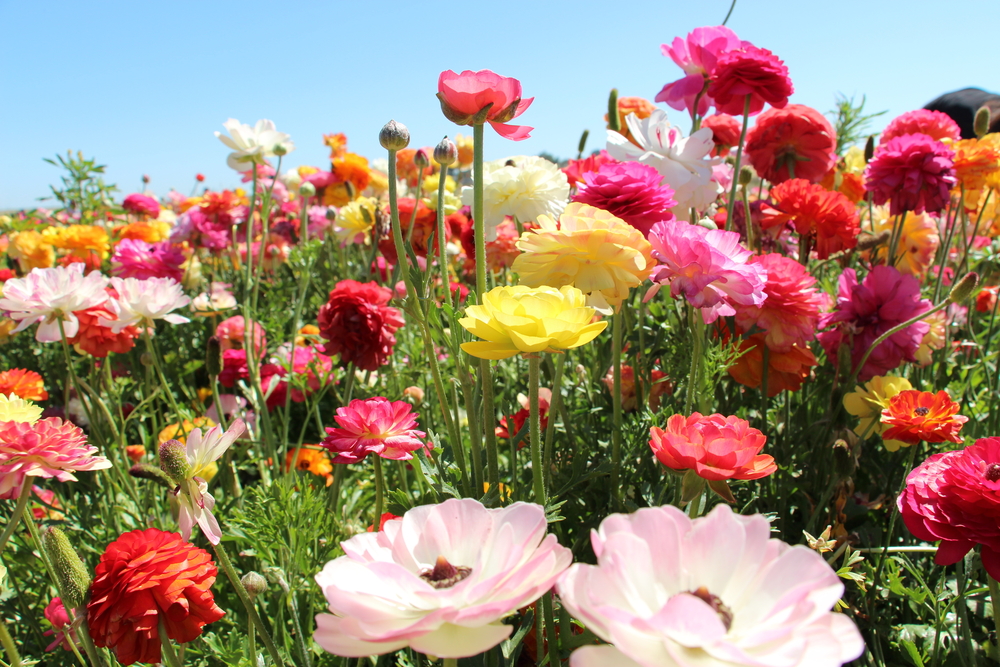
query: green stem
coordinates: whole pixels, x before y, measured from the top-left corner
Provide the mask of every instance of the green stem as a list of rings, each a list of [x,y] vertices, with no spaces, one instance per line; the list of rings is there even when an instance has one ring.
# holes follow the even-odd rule
[[[734,167],[731,191],[727,204],[727,215],[725,227],[725,231],[731,231],[733,214],[736,198],[736,193],[739,183],[739,175],[741,167],[743,148],[748,127],[749,113],[751,96],[747,95],[745,99],[744,106],[742,130],[737,148],[737,152]],[[698,221],[692,220],[692,224]],[[749,226],[750,221],[746,220]]]
[[[546,592],[542,597],[542,605],[543,621],[547,630],[548,647],[547,656],[549,667],[556,667],[562,664],[558,643],[558,636],[556,633],[556,625],[554,615],[551,592]]]
[[[443,667],[458,667],[458,660],[455,658],[445,658],[443,661]]]
[[[991,576],[987,574],[988,585],[990,593],[993,610],[993,620],[997,638],[1000,639],[1000,584]]]
[[[700,382],[701,355],[702,357],[704,323],[699,309],[689,305],[689,329],[691,336],[691,362],[688,379],[688,384],[685,399],[685,415],[690,415],[694,409]]]
[[[143,336],[147,350],[150,355],[155,371],[167,397],[170,405],[178,422],[178,427],[180,434],[186,435],[183,423],[183,416],[177,403],[163,371],[158,355],[155,349],[149,332],[148,327],[143,327]]]
[[[561,387],[564,371],[565,354],[555,355],[553,360],[555,367],[552,384],[552,391],[544,440],[544,464],[547,478],[551,487],[553,455],[553,439],[555,422],[561,406]]]
[[[622,398],[621,375],[621,359],[623,332],[622,320],[623,316],[620,310],[612,315],[612,332],[613,336],[612,345],[613,383],[612,391],[613,409],[612,452],[612,465],[610,481],[616,505],[621,510],[623,506],[623,502],[621,485],[622,435]]]
[[[31,477],[26,477],[21,488],[15,508],[0,538],[0,553],[2,553],[7,543],[20,521],[25,509],[29,503],[32,491]]]
[[[169,638],[167,635],[165,622],[161,615],[159,619],[159,635],[161,646],[161,650],[162,662],[168,667],[181,667],[182,663],[179,659]]]
[[[280,666],[284,664],[278,651],[273,641],[247,592],[226,552],[221,540],[217,545],[213,546],[218,562],[229,579],[246,610],[251,621],[257,629],[274,665]]]
[[[445,241],[444,198],[446,188],[447,172],[447,168],[442,166],[439,172],[439,180],[437,198],[437,232],[439,251],[439,259],[442,284],[443,303],[450,303],[450,281],[447,257],[447,246]]]
[[[536,353],[528,356],[529,374],[529,435],[531,452],[533,488],[535,502],[544,508],[546,504],[545,475],[543,460],[540,421],[539,391],[540,377],[540,355]]]
[[[897,518],[901,513],[893,508],[891,514],[888,528],[872,581],[872,583],[866,596],[866,602],[871,602],[874,591],[880,586],[880,579],[885,562],[888,549],[891,545],[892,537]],[[910,445],[904,469],[903,479],[899,491],[896,496],[901,495],[906,486],[906,481],[913,467],[918,445]]]
[[[485,446],[487,458],[487,472],[490,489],[499,488],[499,462],[497,441],[494,426],[496,419],[493,395],[493,386],[492,371],[489,360],[480,358],[480,374],[482,381],[483,422],[481,426],[485,441]]]
[[[258,665],[255,637],[255,626],[253,622],[248,619],[247,636],[247,649],[251,665]]]
[[[384,480],[381,457],[375,454],[374,458],[375,498],[374,515],[373,530],[378,532],[380,525],[380,519],[382,514],[384,490]]]
[[[474,150],[473,171],[473,190],[474,198],[473,209],[477,297],[481,302],[486,290],[486,269],[487,265],[485,248],[484,217],[484,162],[483,158],[484,124],[473,125]],[[491,424],[487,424],[486,428],[487,432],[492,428]]]
[[[473,483],[476,495],[484,493],[482,477],[483,473],[481,449],[482,445],[481,441],[482,433],[478,425],[475,397],[475,387],[470,374],[465,369],[461,369],[461,380],[465,406],[469,421],[468,426],[471,447]]]
[[[17,647],[2,618],[0,618],[0,641],[7,656],[10,667],[22,667],[21,659],[17,650]]]

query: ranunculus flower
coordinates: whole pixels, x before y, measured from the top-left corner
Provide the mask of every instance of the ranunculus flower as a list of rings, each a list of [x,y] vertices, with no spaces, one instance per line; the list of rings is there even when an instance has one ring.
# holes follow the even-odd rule
[[[412,405],[404,401],[390,401],[382,396],[364,400],[354,399],[348,406],[337,408],[335,418],[338,427],[326,428],[327,436],[321,444],[335,456],[333,463],[355,463],[361,461],[369,454],[374,454],[383,458],[395,460],[408,460],[413,458],[412,452],[422,449],[428,450],[434,445],[420,441],[427,433],[416,429],[418,413],[412,413]]]
[[[521,83],[517,79],[501,76],[489,70],[471,71],[467,70],[458,75],[453,70],[445,70],[439,75],[437,95],[446,118],[459,125],[472,125],[475,117],[488,105],[492,105],[486,115],[485,119],[503,137],[517,141],[530,137],[531,127],[506,124],[511,120],[521,115],[530,105],[534,98],[522,99]]]
[[[105,289],[109,280],[99,272],[94,271],[84,276],[84,264],[73,263],[66,267],[44,268],[33,269],[26,277],[7,280],[3,285],[0,309],[8,312],[10,318],[18,322],[12,333],[21,331],[36,323],[40,324],[35,337],[38,342],[55,342],[61,340],[60,325],[67,339],[77,335],[79,323],[74,312],[101,305],[109,299]]]
[[[0,394],[0,422],[21,422],[31,424],[35,423],[41,418],[42,412],[42,408],[27,400],[18,397],[12,393],[8,395]]]
[[[569,159],[567,166],[562,169],[568,180],[570,187],[578,187],[583,181],[584,174],[591,172],[596,172],[604,164],[615,161],[608,153],[607,151],[603,149],[596,153],[581,159]]]
[[[927,213],[911,213],[906,216],[898,236],[897,244],[894,250],[896,268],[902,273],[922,278],[933,264],[940,242],[937,217]],[[887,207],[873,207],[874,233],[887,232],[891,233],[896,225],[896,220],[888,214]],[[887,262],[887,244],[877,246],[873,254],[877,261],[883,264]]]
[[[676,218],[672,210],[678,203],[673,199],[674,191],[669,185],[661,185],[662,178],[654,167],[636,162],[610,162],[602,165],[595,171],[582,173],[583,180],[572,200],[577,203],[586,204],[605,210],[636,228],[645,237],[656,222]]]
[[[714,665],[730,667],[837,667],[862,655],[865,645],[854,623],[845,615],[830,611],[843,593],[843,584],[821,555],[802,545],[792,546],[770,537],[770,524],[763,515],[737,516],[726,505],[718,505],[706,516],[692,520],[674,506],[643,508],[629,515],[614,514],[603,520],[591,538],[598,565],[573,564],[556,584],[561,600],[573,616],[609,645],[589,645],[576,650],[569,659],[572,667],[703,667]]]
[[[985,187],[1000,174],[1000,142],[983,141],[975,138],[957,141],[951,146],[955,153],[954,164],[957,187],[963,188],[968,197],[971,193],[976,193]],[[972,200],[978,204],[978,195]],[[976,208],[974,204],[966,208]]]
[[[946,207],[950,200],[950,191],[957,183],[954,170],[954,151],[942,143],[925,134],[904,134],[879,145],[865,170],[865,185],[877,206],[889,202],[891,215],[898,215],[905,211],[936,213]]]
[[[888,407],[891,398],[903,391],[912,389],[910,382],[905,378],[893,376],[875,376],[863,385],[857,385],[852,392],[846,394],[843,399],[843,405],[848,413],[859,418],[859,424],[852,430],[860,437],[868,437],[872,435],[883,435],[889,426],[881,422],[883,410]],[[894,451],[907,444],[899,441],[882,439],[888,451]]]
[[[766,103],[776,108],[784,108],[794,89],[786,67],[780,59],[769,51],[745,42],[743,47],[727,51],[719,56],[715,66],[710,73],[710,83],[707,93],[714,100],[718,112],[743,116],[746,97],[750,96],[749,115],[755,115],[761,111]]]
[[[246,321],[242,315],[235,315],[224,320],[217,325],[214,335],[219,338],[221,348],[224,352],[233,349],[242,349],[246,348],[247,328]],[[265,329],[259,322],[251,321],[250,326],[258,355],[262,355],[267,347],[267,341]]]
[[[704,115],[714,103],[709,94],[703,94],[706,83],[720,56],[730,50],[739,48],[744,44],[731,29],[721,25],[695,28],[683,39],[677,36],[670,45],[662,44],[661,51],[664,56],[669,57],[686,73],[685,77],[665,85],[655,98],[655,102],[664,102],[673,109],[686,110],[693,115]],[[701,95],[696,109],[695,100]]]
[[[719,156],[724,157],[728,154],[730,149],[738,145],[742,129],[740,122],[732,116],[727,114],[714,114],[703,119],[701,126],[712,130],[713,134],[712,138],[715,145],[713,156]]]
[[[71,641],[75,644],[79,643],[75,630],[67,627],[70,622],[68,613],[60,597],[54,597],[42,612],[53,628],[44,632],[43,636],[54,636],[54,641],[46,647],[45,651],[50,652],[61,646],[68,651],[72,651]]]
[[[184,294],[182,286],[171,278],[150,278],[142,280],[134,278],[122,278],[116,277],[111,279],[111,285],[118,296],[108,300],[108,304],[113,312],[116,319],[102,320],[102,324],[110,327],[116,334],[129,326],[153,327],[155,320],[163,319],[172,324],[188,323],[191,319],[171,312],[190,304],[190,298]]]
[[[160,213],[160,207],[158,202],[151,197],[138,193],[127,195],[123,201],[122,206],[125,211],[139,215],[147,216],[154,219],[158,217]]]
[[[522,393],[517,394],[517,400],[521,407],[519,411],[509,417],[502,417],[495,431],[496,438],[510,439],[521,432],[530,417],[530,399]],[[539,387],[539,414],[542,433],[546,429],[548,422],[548,412],[551,404],[552,396],[551,388]],[[526,431],[516,447],[520,449],[530,444],[530,434]]]
[[[676,470],[693,470],[698,476],[710,481],[735,479],[742,480],[758,479],[770,475],[778,469],[772,456],[759,453],[767,439],[760,430],[750,427],[749,422],[734,416],[724,416],[720,414],[704,415],[696,412],[690,416],[674,415],[668,418],[664,429],[652,427],[650,445],[658,460],[667,467]]]
[[[112,259],[112,274],[118,277],[143,279],[152,278],[171,278],[179,283],[185,272],[181,267],[185,260],[184,255],[168,243],[151,244],[140,240],[124,239],[116,246]]]
[[[180,643],[190,642],[201,635],[204,626],[223,617],[226,613],[216,605],[210,589],[216,578],[217,569],[209,553],[182,540],[179,534],[150,529],[127,532],[108,545],[96,568],[87,609],[87,618],[90,634],[96,646],[110,648],[120,664],[129,665],[136,662],[156,663],[161,662],[160,621],[164,622],[167,638]]]
[[[766,342],[770,350],[786,352],[795,344],[806,346],[814,337],[822,311],[829,298],[816,288],[816,280],[799,262],[778,253],[751,256],[749,263],[762,266],[767,274],[764,289],[766,297],[762,305],[736,305],[736,323],[741,331],[746,332],[757,326],[766,332]]]
[[[745,150],[750,163],[761,178],[777,184],[791,178],[802,178],[814,183],[820,182],[836,163],[836,133],[831,123],[819,111],[804,105],[792,104],[780,109],[770,109],[761,114],[747,134]]]
[[[314,640],[328,652],[343,656],[358,657],[389,653],[408,646],[417,651],[446,659],[474,656],[495,646],[508,637],[514,627],[501,623],[501,619],[544,595],[573,560],[570,550],[559,545],[555,536],[546,533],[545,513],[542,506],[518,502],[503,508],[488,509],[473,499],[450,499],[441,504],[416,507],[407,511],[401,519],[386,521],[379,533],[361,533],[340,544],[346,554],[328,563],[315,577],[329,604],[330,613],[318,614]]]
[[[843,194],[825,189],[804,179],[796,178],[781,183],[770,190],[771,202],[761,204],[761,225],[763,229],[779,228],[788,223],[793,227],[798,235],[806,240],[805,250],[815,249],[820,259],[827,259],[831,254],[856,247],[860,227],[859,217],[856,206]]]
[[[729,375],[737,382],[747,387],[757,388],[762,386],[764,370],[764,351],[767,350],[767,395],[772,398],[783,391],[798,391],[809,376],[812,368],[818,365],[817,359],[807,344],[796,342],[786,350],[774,350],[767,346],[764,332],[758,332],[744,339],[740,344],[740,356],[728,370]]]
[[[586,305],[586,296],[577,287],[565,286],[558,289],[544,286],[535,288],[519,285],[497,287],[481,296],[482,304],[466,307],[466,316],[458,321],[462,327],[483,340],[463,343],[461,348],[472,356],[488,359],[504,359],[518,354],[570,349],[589,343],[608,326],[606,321],[592,322],[596,310]]]
[[[938,141],[948,140],[957,141],[961,138],[961,131],[957,123],[944,112],[925,109],[920,109],[903,113],[890,121],[879,137],[879,144],[885,143],[894,138],[907,134],[924,134]]]
[[[275,156],[275,149],[280,146],[286,154],[292,152],[295,147],[288,134],[276,131],[273,121],[264,119],[258,120],[254,127],[241,123],[237,120],[230,118],[223,124],[230,136],[226,136],[216,130],[215,136],[232,151],[227,158],[227,165],[237,171],[241,172],[250,169],[253,164],[264,165],[267,158]]]
[[[618,120],[621,134],[634,143],[636,143],[632,138],[627,126],[625,119],[628,115],[635,115],[639,120],[649,117],[657,108],[652,102],[640,97],[619,97],[617,106],[618,112]],[[609,116],[605,114],[604,119],[608,125],[607,129],[610,129]]]
[[[393,333],[405,323],[400,311],[386,305],[392,297],[392,291],[373,282],[362,283],[352,280],[341,280],[330,293],[328,301],[320,310],[317,318],[321,336],[327,340],[322,351],[328,355],[339,354],[342,365],[353,363],[357,369],[373,371],[386,364],[396,342]]]
[[[917,444],[922,440],[931,443],[948,442],[962,443],[963,439],[958,434],[968,417],[956,414],[960,408],[959,403],[952,401],[947,391],[927,392],[909,389],[900,392],[888,400],[888,406],[881,412],[881,420],[887,427],[883,434],[886,439],[899,441],[905,446]]]
[[[0,395],[12,395],[31,401],[43,401],[48,399],[48,393],[44,388],[44,382],[42,376],[34,371],[17,368],[0,372]]]
[[[673,383],[667,378],[667,374],[660,370],[652,369],[649,378],[651,384],[643,387],[649,409],[655,412],[659,410],[661,396],[673,394]],[[635,371],[632,366],[623,364],[621,368],[621,380],[622,408],[623,412],[632,412],[638,409]],[[614,368],[611,367],[601,381],[609,392],[613,392],[614,382]]]
[[[100,470],[110,468],[112,464],[106,457],[97,455],[97,448],[87,444],[86,435],[78,426],[57,417],[51,417],[34,422],[24,421],[0,421],[0,498],[11,499],[17,496],[28,477],[53,478],[61,482],[76,481],[75,472]]]

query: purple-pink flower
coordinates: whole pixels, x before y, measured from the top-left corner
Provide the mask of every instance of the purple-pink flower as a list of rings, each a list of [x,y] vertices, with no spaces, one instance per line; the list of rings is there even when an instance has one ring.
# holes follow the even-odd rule
[[[878,265],[859,283],[854,269],[846,268],[840,276],[836,309],[821,320],[820,328],[835,327],[816,336],[830,359],[836,360],[839,347],[843,344],[850,345],[852,368],[856,367],[867,350],[876,339],[890,329],[930,309],[931,301],[921,298],[919,283],[914,277],[902,274],[893,267]],[[909,326],[889,337],[875,348],[858,374],[858,381],[865,381],[877,375],[885,375],[906,361],[913,361],[922,339],[931,326],[925,320]]]
[[[694,115],[695,100],[704,89],[719,56],[727,51],[742,47],[742,42],[732,30],[724,26],[698,27],[690,32],[684,40],[677,36],[670,45],[665,44],[661,45],[662,54],[672,59],[685,73],[685,77],[665,85],[655,98],[655,102],[664,102],[672,108],[679,110],[687,110]],[[697,114],[704,115],[713,104],[713,100],[706,94],[702,94],[697,106]]]
[[[442,658],[459,658],[477,655],[499,644],[511,634],[514,626],[502,623],[502,619],[545,594],[572,561],[572,551],[559,545],[555,536],[546,532],[545,510],[540,505],[517,502],[504,508],[488,509],[473,499],[449,499],[442,504],[413,507],[400,519],[386,521],[381,532],[361,533],[340,544],[346,554],[328,563],[315,578],[329,604],[329,613],[317,614],[314,640],[324,649],[339,656],[362,657],[393,652],[406,647]]]
[[[585,172],[582,177],[583,182],[571,201],[587,204],[606,211],[623,220],[647,236],[655,222],[676,219],[671,209],[678,204],[673,198],[674,190],[668,185],[661,185],[662,177],[654,167],[637,162],[615,162],[602,163],[596,172]]]
[[[954,153],[951,148],[925,134],[905,134],[891,139],[877,147],[865,171],[865,187],[873,196],[874,204],[879,205],[889,202],[891,215],[898,215],[906,211],[937,213],[946,207],[950,200],[950,191],[957,183],[954,168]]]
[[[33,423],[9,421],[0,422],[0,499],[11,499],[17,497],[27,477],[38,477],[53,478],[61,482],[77,480],[73,472],[98,470],[110,468],[112,464],[107,458],[97,455],[97,448],[88,445],[83,431],[72,423],[56,417],[50,417]]]
[[[654,224],[648,238],[653,247],[653,256],[661,263],[655,267],[651,276],[654,286],[646,296],[647,301],[661,285],[669,285],[672,298],[684,296],[692,306],[702,309],[702,316],[706,323],[714,322],[719,316],[730,316],[736,313],[735,306],[761,306],[766,298],[764,291],[767,273],[763,265],[747,263],[753,254],[739,244],[739,233],[720,230],[710,230],[681,221],[667,221]]]
[[[181,267],[185,260],[184,255],[167,242],[153,244],[137,239],[123,239],[116,247],[112,259],[112,274],[124,278],[133,278],[142,279],[159,277],[172,279],[179,282],[185,273]]]
[[[135,214],[155,218],[159,216],[160,210],[159,203],[151,197],[138,193],[127,195],[124,200],[122,205],[125,211]]]
[[[590,536],[598,565],[573,564],[556,584],[562,602],[572,614],[609,645],[588,645],[576,650],[570,658],[571,667],[638,667],[726,665],[837,667],[862,655],[865,644],[850,617],[830,611],[843,593],[843,583],[822,556],[804,546],[791,546],[770,536],[770,524],[762,515],[740,516],[721,504],[706,516],[692,520],[674,506],[643,508],[629,515],[612,514]]]
[[[354,463],[362,460],[369,454],[375,454],[387,459],[408,460],[413,458],[411,452],[424,448],[430,449],[433,444],[420,441],[427,434],[416,429],[418,414],[411,412],[411,404],[401,401],[390,401],[382,396],[365,400],[355,399],[346,407],[337,408],[335,419],[339,427],[326,428],[327,436],[321,444],[335,455],[332,463]]]

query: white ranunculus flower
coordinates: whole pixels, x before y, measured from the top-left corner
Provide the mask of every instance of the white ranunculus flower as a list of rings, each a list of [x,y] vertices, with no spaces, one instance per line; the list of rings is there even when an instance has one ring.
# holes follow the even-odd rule
[[[229,133],[229,137],[215,131],[215,136],[233,151],[227,158],[227,165],[237,171],[247,171],[253,163],[263,164],[266,158],[276,156],[275,150],[280,144],[286,154],[292,152],[295,147],[288,134],[276,131],[273,121],[264,119],[260,120],[252,127],[230,117],[223,125]]]
[[[640,119],[634,114],[629,114],[625,120],[631,134],[640,145],[636,145],[617,132],[608,129],[607,151],[613,158],[623,161],[637,161],[654,167],[663,177],[663,182],[674,189],[677,206],[672,209],[678,219],[690,221],[690,208],[703,211],[713,203],[722,189],[718,183],[712,180],[714,166],[721,163],[723,159],[707,157],[713,148],[712,131],[708,128],[699,129],[689,137],[684,137],[681,131],[670,124],[664,111],[658,108],[648,118]]]
[[[497,227],[508,214],[523,222],[533,222],[542,214],[557,218],[566,206],[569,195],[569,186],[567,178],[557,165],[542,157],[528,156],[517,156],[512,158],[484,163],[484,227],[487,242],[495,240]],[[473,205],[473,187],[467,186],[462,189],[462,203]]]

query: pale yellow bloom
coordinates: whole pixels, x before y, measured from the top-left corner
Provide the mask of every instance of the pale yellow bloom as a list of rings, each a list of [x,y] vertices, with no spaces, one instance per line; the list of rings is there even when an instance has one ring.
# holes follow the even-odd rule
[[[898,242],[896,255],[897,259],[895,267],[904,274],[922,277],[933,262],[940,240],[935,219],[926,213],[908,212]],[[885,231],[891,234],[896,217],[889,217],[887,207],[876,207],[873,209],[876,234]],[[876,256],[878,261],[885,263],[886,246],[879,246]]]
[[[856,434],[862,437],[867,437],[873,434],[881,434],[889,427],[881,423],[881,416],[882,410],[888,408],[890,399],[901,392],[912,389],[910,382],[904,378],[892,376],[875,376],[861,387],[856,387],[854,391],[844,396],[843,403],[848,413],[859,418],[859,424],[853,429]],[[887,440],[883,443],[889,451],[895,451],[905,443],[893,440]]]
[[[844,158],[845,171],[857,174],[863,174],[866,164],[864,157],[864,147],[855,144],[846,151]]]
[[[946,344],[947,312],[944,310],[935,312],[922,320],[930,325],[929,329],[922,339],[919,347],[914,356],[920,366],[928,366],[932,361],[932,355],[934,351],[942,349]]]
[[[522,353],[533,353],[575,348],[591,341],[607,327],[607,321],[592,322],[596,310],[587,306],[585,294],[575,287],[565,286],[558,289],[546,286],[533,288],[520,285],[497,287],[483,295],[483,304],[470,306],[466,310],[466,317],[459,320],[461,325],[475,336],[484,340],[462,344],[462,349],[472,356],[487,359],[503,359]]]
[[[334,232],[337,238],[344,244],[370,244],[370,233],[375,221],[376,209],[378,205],[377,200],[371,197],[360,197],[340,208],[337,214],[334,227]]]
[[[425,175],[422,188],[424,193],[436,195],[439,184],[440,171],[429,175]],[[456,181],[450,176],[445,176],[445,191],[453,194],[456,190]]]
[[[9,421],[33,424],[41,418],[42,412],[41,408],[30,401],[22,399],[12,393],[8,395],[0,394],[0,422]]]
[[[465,169],[472,165],[474,156],[474,142],[473,137],[457,134],[454,139],[458,152],[458,164],[460,169]]]

